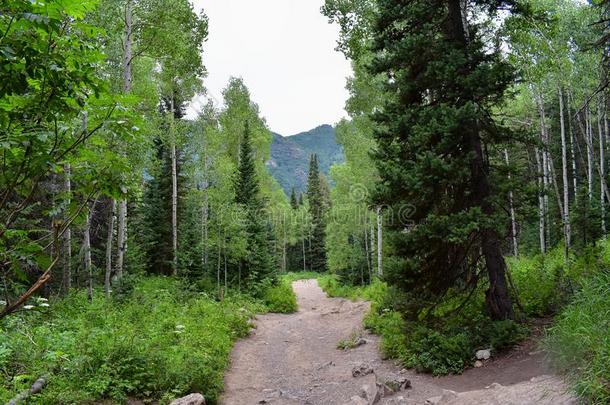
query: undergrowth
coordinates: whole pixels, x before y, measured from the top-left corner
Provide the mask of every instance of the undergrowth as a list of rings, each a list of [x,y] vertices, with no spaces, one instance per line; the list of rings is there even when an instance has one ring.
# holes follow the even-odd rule
[[[229,292],[221,302],[208,293],[194,291],[175,279],[159,277],[137,279],[133,285],[117,293],[113,299],[107,300],[97,291],[92,302],[88,301],[85,292],[77,291],[63,299],[52,302],[41,300],[34,303],[21,313],[7,318],[0,323],[0,402],[5,403],[42,376],[47,376],[47,383],[41,393],[28,399],[29,404],[63,404],[86,403],[105,400],[115,403],[124,403],[129,396],[167,403],[173,398],[192,392],[203,393],[209,403],[215,403],[223,387],[223,377],[234,341],[247,335],[250,328],[249,320],[254,314],[269,311],[290,312],[296,310],[296,300],[288,284],[284,282],[268,289],[262,302],[248,296]]]

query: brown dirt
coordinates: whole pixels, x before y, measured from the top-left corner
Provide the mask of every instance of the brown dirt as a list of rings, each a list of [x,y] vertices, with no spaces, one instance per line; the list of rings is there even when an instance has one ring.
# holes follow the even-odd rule
[[[349,404],[351,398],[359,395],[364,384],[375,386],[376,376],[382,378],[393,373],[408,377],[414,387],[400,393],[392,399],[383,399],[382,403],[424,404],[428,398],[446,395],[439,403],[460,403],[456,396],[444,390],[466,392],[467,403],[487,403],[482,398],[493,399],[491,403],[537,403],[560,404],[572,403],[571,397],[563,395],[566,387],[558,377],[544,377],[538,382],[530,382],[530,378],[548,374],[542,354],[536,351],[532,343],[527,343],[488,362],[481,368],[467,370],[463,375],[437,378],[402,369],[392,361],[382,360],[379,349],[379,338],[367,332],[361,331],[368,344],[346,350],[337,349],[338,342],[361,330],[363,318],[369,308],[369,303],[328,297],[319,287],[316,279],[293,282],[293,288],[298,298],[299,312],[289,315],[269,314],[258,317],[256,331],[249,337],[238,342],[233,350],[231,364],[225,380],[225,393],[221,401],[226,405],[248,405],[261,403],[284,404]],[[375,374],[357,378],[352,377],[352,368],[365,363],[374,368]],[[487,389],[493,383],[512,386],[506,387],[493,386]],[[545,387],[554,387],[550,396]]]

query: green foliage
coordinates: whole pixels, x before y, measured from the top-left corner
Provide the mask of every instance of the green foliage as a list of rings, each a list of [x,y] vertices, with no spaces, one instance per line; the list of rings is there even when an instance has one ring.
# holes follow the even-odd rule
[[[83,292],[75,292],[62,301],[52,302],[49,310],[7,318],[1,326],[0,365],[3,377],[0,393],[0,401],[5,402],[41,375],[49,375],[49,382],[41,394],[33,399],[34,403],[47,404],[81,403],[106,399],[121,403],[128,396],[165,400],[191,392],[201,392],[214,403],[222,388],[224,372],[234,340],[249,333],[248,318],[264,308],[240,297],[227,296],[223,302],[215,302],[206,293],[185,289],[185,285],[171,279],[161,278],[146,278],[136,282],[130,291],[118,301],[109,301],[96,295],[90,304]]]
[[[317,156],[315,154],[311,156],[308,178],[307,193],[309,212],[311,216],[312,224],[312,230],[310,238],[310,270],[318,272],[324,272],[327,268],[325,244],[326,232],[326,215],[328,206],[323,192],[321,174],[320,175]]]
[[[610,274],[606,269],[585,282],[582,288],[576,293],[572,302],[559,316],[555,325],[551,327],[544,343],[545,349],[550,353],[553,364],[560,370],[569,375],[574,384],[575,390],[582,399],[588,403],[603,404],[610,402],[610,332]]]
[[[491,348],[495,351],[501,350],[514,344],[523,339],[526,335],[524,327],[512,321],[493,321],[486,316],[482,315],[483,297],[473,298],[473,302],[468,305],[458,315],[451,317],[439,317],[452,311],[455,306],[452,301],[464,300],[464,296],[455,297],[451,300],[446,300],[438,309],[438,318],[433,322],[421,320],[406,320],[398,310],[403,304],[404,296],[397,290],[388,287],[386,283],[375,280],[370,286],[362,287],[347,286],[340,283],[335,276],[325,275],[319,278],[320,285],[328,295],[353,299],[366,299],[372,301],[371,310],[365,318],[365,327],[382,338],[380,347],[384,355],[388,358],[398,359],[403,366],[438,375],[458,373],[471,366],[476,350],[484,348]]]
[[[280,281],[266,289],[263,297],[263,301],[270,312],[277,313],[295,313],[298,309],[296,296],[291,286],[291,282],[286,278],[282,278]]]

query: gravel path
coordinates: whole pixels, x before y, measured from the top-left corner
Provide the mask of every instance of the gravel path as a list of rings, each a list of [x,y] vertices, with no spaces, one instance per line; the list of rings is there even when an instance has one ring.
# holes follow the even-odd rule
[[[362,321],[369,308],[368,302],[329,298],[319,287],[316,279],[293,282],[293,287],[298,299],[299,311],[294,314],[268,314],[257,317],[256,330],[250,337],[238,341],[233,351],[231,365],[225,380],[225,393],[221,401],[226,405],[281,404],[337,405],[374,403],[372,399],[359,401],[363,386],[375,387],[376,380],[399,376],[409,378],[412,388],[381,399],[380,404],[422,404],[435,396],[434,403],[445,404],[493,403],[498,404],[570,404],[575,403],[569,395],[563,394],[565,387],[558,378],[546,376],[537,382],[529,379],[545,373],[544,366],[535,353],[525,358],[510,358],[501,366],[492,364],[490,368],[472,369],[460,376],[440,378],[417,374],[409,370],[403,370],[390,361],[381,360],[378,337],[362,330]],[[360,331],[367,343],[346,351],[337,349],[338,342]],[[370,366],[375,373],[357,378],[352,377],[353,368],[364,364]],[[486,389],[493,382],[512,386],[506,387],[496,384]],[[455,395],[445,389],[465,393]],[[502,370],[512,370],[503,377]]]

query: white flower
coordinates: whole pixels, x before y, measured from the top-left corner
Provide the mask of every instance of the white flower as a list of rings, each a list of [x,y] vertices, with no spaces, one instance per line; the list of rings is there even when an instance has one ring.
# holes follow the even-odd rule
[[[44,302],[38,305],[41,307],[50,307],[50,305],[48,303]]]
[[[0,300],[0,305],[5,306],[6,306],[6,301]]]
[[[179,324],[177,325],[176,326],[176,330],[181,330],[185,329],[185,326],[180,324]]]
[[[22,307],[25,308],[23,309],[30,310],[34,308],[34,306],[32,305],[26,305]]]
[[[43,302],[48,302],[48,300],[49,299],[40,297],[36,299],[38,300],[36,301]]]

